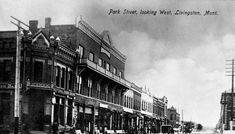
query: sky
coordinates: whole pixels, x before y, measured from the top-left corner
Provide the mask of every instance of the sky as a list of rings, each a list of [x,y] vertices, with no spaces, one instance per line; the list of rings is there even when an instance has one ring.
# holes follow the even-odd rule
[[[163,0],[152,0],[144,1],[130,0],[126,1],[122,0],[96,0],[53,0],[49,1],[45,0],[0,0],[0,30],[14,30],[17,28],[9,22],[12,20],[9,16],[13,16],[27,23],[30,20],[39,20],[39,26],[44,28],[44,23],[45,17],[52,17],[52,24],[75,24],[75,17],[82,18],[98,32],[100,33],[104,30],[109,30],[115,47],[127,56],[125,75],[126,79],[135,83],[139,86],[148,88],[156,97],[166,96],[168,99],[168,107],[174,106],[182,116],[182,110],[184,120],[193,121],[201,124],[205,126],[215,126],[219,119],[220,113],[220,98],[222,92],[231,88],[231,77],[226,77],[226,69],[229,60],[235,57],[235,2],[228,0],[201,0],[195,1],[171,0],[167,1]],[[173,13],[177,10],[186,11],[199,11],[202,15],[160,15],[158,10],[167,10]],[[139,14],[140,10],[148,10],[157,11],[157,15],[147,14],[148,15]],[[122,14],[125,9],[130,10],[137,10],[138,15]],[[204,16],[204,12],[208,10],[217,12],[217,15],[208,15]],[[110,9],[116,10],[120,10],[121,14],[109,14]]]

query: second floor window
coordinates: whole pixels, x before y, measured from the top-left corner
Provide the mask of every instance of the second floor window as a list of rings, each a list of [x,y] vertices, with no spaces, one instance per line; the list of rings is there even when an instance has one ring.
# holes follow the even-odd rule
[[[119,77],[123,78],[123,74],[120,70],[119,75]]]
[[[56,86],[60,86],[60,81],[59,83],[60,79],[60,67],[58,66],[56,66]]]
[[[114,66],[113,70],[113,74],[115,74],[116,76],[117,72],[117,70]]]
[[[106,70],[110,71],[108,70],[110,70],[110,66],[109,63],[106,63]]]
[[[98,65],[102,67],[103,63],[102,59],[100,58],[99,57],[98,64]]]
[[[100,91],[101,87],[100,89],[100,83],[97,83],[97,98],[100,99],[101,99],[100,96]]]
[[[82,77],[77,75],[77,84],[78,88],[77,86],[78,90],[77,88],[77,93],[81,94],[81,87],[82,81]]]
[[[84,52],[84,47],[80,45],[79,45],[78,49],[80,56],[80,58],[83,58]]]
[[[94,55],[91,51],[89,54],[89,59],[90,61],[94,61]]]
[[[6,59],[1,61],[0,62],[0,75],[1,73],[0,77],[0,81],[7,82],[5,81],[10,81],[11,77],[12,69],[11,65],[12,67],[12,60],[8,59]]]
[[[65,76],[66,72],[65,74],[65,68],[62,68],[61,73],[61,87],[64,88],[65,88]]]
[[[90,79],[88,79],[88,96],[92,96],[91,95],[92,90],[91,92],[92,89],[92,80]]]
[[[34,63],[34,81],[37,82],[42,82],[43,80],[43,61],[37,60],[35,60]]]
[[[73,83],[72,85],[73,79],[73,75],[71,70],[68,70],[68,89],[71,90],[72,90],[72,87]]]

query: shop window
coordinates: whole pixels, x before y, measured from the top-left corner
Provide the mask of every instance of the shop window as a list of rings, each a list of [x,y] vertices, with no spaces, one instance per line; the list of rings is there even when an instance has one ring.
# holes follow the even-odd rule
[[[65,100],[64,98],[56,97],[56,104],[54,106],[54,121],[61,125],[64,125],[64,116],[65,108],[64,110],[65,106],[64,108]]]
[[[65,113],[64,115],[65,110],[64,103],[65,103],[65,99],[63,98],[61,98],[60,101],[60,108],[59,112],[60,110],[59,119],[59,123],[62,125],[64,125],[64,120],[65,118],[64,117]]]
[[[89,54],[89,59],[90,61],[94,61],[94,55],[91,51]]]
[[[72,113],[73,107],[72,100],[70,99],[68,99],[68,110],[67,123],[69,126],[72,126]]]
[[[0,125],[2,125],[8,123],[8,119],[10,119],[11,108],[9,104],[10,104],[10,94],[8,93],[1,93],[0,96],[0,110],[1,114],[0,119]]]
[[[37,82],[42,82],[43,80],[43,61],[35,60],[34,63],[34,81]]]

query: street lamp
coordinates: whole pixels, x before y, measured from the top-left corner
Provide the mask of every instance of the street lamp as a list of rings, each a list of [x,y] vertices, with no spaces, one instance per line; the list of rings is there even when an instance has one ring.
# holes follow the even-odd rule
[[[51,126],[53,126],[54,120],[54,105],[56,102],[56,100],[54,94],[54,88],[55,84],[54,86],[55,80],[54,81],[55,74],[54,76],[55,72],[54,65],[55,59],[55,55],[59,47],[60,39],[58,36],[55,40],[55,38],[52,34],[52,36],[50,36],[50,46],[52,49],[52,66],[51,70],[52,68],[51,75],[51,94],[52,98],[51,103]]]
[[[54,69],[55,55],[55,54],[57,51],[59,47],[60,39],[58,36],[55,40],[55,38],[52,34],[52,36],[50,36],[50,46],[51,46],[53,50],[52,51],[52,64],[51,79],[51,87],[53,90],[54,86],[54,81],[55,83],[54,76],[55,70]]]

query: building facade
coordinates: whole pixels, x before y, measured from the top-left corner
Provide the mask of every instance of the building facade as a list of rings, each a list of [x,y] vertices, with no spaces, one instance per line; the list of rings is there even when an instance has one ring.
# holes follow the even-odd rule
[[[161,126],[165,124],[165,120],[166,114],[165,116],[166,110],[166,108],[164,108],[168,106],[166,106],[167,104],[168,103],[163,101],[164,99],[163,100],[164,96],[163,98],[158,98],[154,96],[153,97],[153,116],[155,120],[154,121],[154,130],[152,130],[156,133],[160,133],[161,131]],[[166,97],[165,100],[166,102]]]
[[[20,119],[23,125],[27,126],[29,130],[49,132],[52,126],[56,125],[61,129],[69,128],[74,126],[82,131],[92,133],[97,130],[101,131],[123,129],[122,111],[123,97],[124,92],[130,87],[124,77],[126,57],[117,50],[113,45],[108,31],[105,31],[101,34],[96,33],[87,23],[82,20],[75,25],[51,25],[51,19],[46,17],[45,28],[37,29],[38,21],[30,21],[30,29],[33,33],[32,39],[25,50],[25,55],[21,62],[21,75],[25,79],[20,78],[22,83],[20,98],[21,106]],[[16,43],[16,31],[11,32],[1,32],[1,56],[0,61],[3,75],[1,75],[1,113],[1,123],[13,130],[14,118],[13,114],[14,108],[14,83]],[[56,42],[56,37],[60,37],[60,42]]]
[[[151,131],[152,127],[153,111],[153,100],[152,96],[149,91],[146,90],[146,87],[143,91],[142,89],[141,100],[141,112],[143,120],[142,121],[143,125],[142,130],[143,133],[149,133]]]
[[[124,132],[131,133],[137,133],[160,132],[160,126],[165,124],[167,101],[166,97],[158,98],[152,96],[150,92],[125,79],[125,67],[126,57],[116,49],[109,32],[105,31],[101,33],[98,33],[82,19],[75,24],[67,25],[51,25],[51,18],[46,18],[44,28],[38,28],[38,20],[29,21],[30,30],[32,34],[24,30],[20,36],[21,42],[20,69],[20,77],[19,112],[19,129],[23,134],[25,131],[50,133],[57,131],[62,132],[76,130],[80,132],[93,134],[101,132],[114,133],[120,133]],[[1,31],[0,36],[0,133],[6,130],[13,132],[15,128],[15,113],[16,103],[15,99],[16,65],[16,57],[17,31]]]
[[[176,108],[174,108],[173,106],[167,109],[167,116],[168,124],[172,125],[173,127],[178,128],[180,125],[180,115],[177,111]]]

